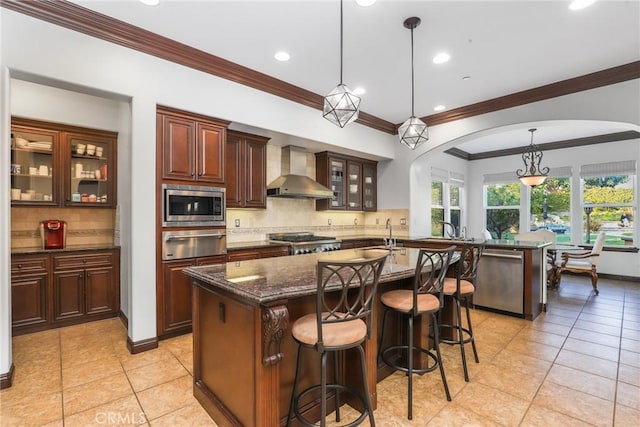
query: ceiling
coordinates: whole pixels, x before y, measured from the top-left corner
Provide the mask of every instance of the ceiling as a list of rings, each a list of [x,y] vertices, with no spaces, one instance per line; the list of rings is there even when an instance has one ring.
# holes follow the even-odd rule
[[[361,7],[352,0],[344,0],[344,83],[352,89],[361,86],[367,90],[362,97],[361,110],[392,123],[402,123],[411,113],[411,64],[410,31],[403,26],[403,21],[410,16],[420,17],[423,23],[414,30],[415,80],[415,115],[419,117],[433,115],[436,104],[452,109],[640,60],[640,1],[599,1],[584,10],[570,11],[567,1],[406,1],[378,0],[373,6]],[[327,94],[340,80],[340,4],[337,0],[257,1],[175,1],[161,0],[158,6],[147,6],[136,0],[118,1],[94,1],[73,1],[75,3],[282,80],[321,95]],[[619,131],[596,125],[573,127],[568,123],[559,128],[551,126],[546,133],[541,125],[538,135],[550,141],[575,138]],[[529,144],[527,129],[510,129],[513,134],[481,139],[468,149],[479,152]],[[449,62],[437,65],[432,62],[433,55],[444,50],[452,56]],[[292,56],[288,62],[277,62],[272,55],[279,50],[286,50]]]

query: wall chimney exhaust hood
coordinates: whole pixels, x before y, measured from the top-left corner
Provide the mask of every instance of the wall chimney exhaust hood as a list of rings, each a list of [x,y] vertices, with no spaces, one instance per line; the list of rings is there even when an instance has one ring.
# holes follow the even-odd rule
[[[333,192],[315,181],[306,175],[307,161],[307,151],[301,147],[291,146],[282,147],[282,156],[281,160],[282,164],[281,176],[272,181],[267,187],[267,196],[272,197],[309,199],[329,199],[333,198]]]

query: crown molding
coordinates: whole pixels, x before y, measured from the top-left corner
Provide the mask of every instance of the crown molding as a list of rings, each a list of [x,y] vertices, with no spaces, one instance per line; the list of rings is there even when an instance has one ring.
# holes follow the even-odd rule
[[[624,131],[614,133],[585,137],[567,140],[558,141],[541,144],[536,144],[539,150],[544,152],[552,150],[576,147],[635,139],[640,139],[640,132],[634,131]],[[512,155],[518,155],[522,154],[524,148],[520,147],[477,153],[470,153],[455,147],[454,147],[443,152],[459,158],[469,161],[507,156]]]
[[[0,0],[2,7],[69,29],[191,68],[269,93],[318,110],[323,110],[323,96],[192,47],[64,0],[44,0],[34,1]],[[640,78],[640,60],[604,70],[461,107],[444,112],[422,117],[427,125],[433,126],[573,93]],[[361,111],[357,122],[368,127],[390,134],[396,134],[400,124],[395,124]]]

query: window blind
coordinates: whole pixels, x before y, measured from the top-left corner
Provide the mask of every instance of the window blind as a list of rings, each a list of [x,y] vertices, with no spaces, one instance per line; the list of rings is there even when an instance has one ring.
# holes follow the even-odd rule
[[[582,165],[580,169],[580,177],[583,178],[588,177],[609,176],[632,175],[636,175],[636,160],[627,160],[625,161]]]
[[[448,171],[446,170],[435,167],[431,167],[431,175],[432,181],[435,181],[448,182]]]
[[[451,184],[461,187],[464,187],[464,175],[456,172],[450,172],[450,178]]]
[[[554,178],[562,178],[571,177],[572,175],[572,167],[569,166],[565,167],[550,168],[550,172],[549,172],[548,176]]]
[[[518,179],[515,172],[504,172],[502,173],[487,174],[483,175],[484,184],[498,184],[513,183],[518,181]]]

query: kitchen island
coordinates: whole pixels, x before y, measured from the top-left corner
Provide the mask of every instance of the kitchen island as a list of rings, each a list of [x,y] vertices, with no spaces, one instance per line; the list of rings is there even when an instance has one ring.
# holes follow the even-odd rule
[[[184,272],[192,278],[193,287],[194,395],[219,426],[277,426],[283,424],[287,413],[295,371],[295,357],[297,348],[288,328],[295,320],[315,310],[316,266],[318,259],[352,259],[373,257],[389,253],[380,281],[378,292],[401,287],[411,287],[418,250],[411,248],[396,248],[392,251],[381,248],[362,248],[323,253],[233,262],[225,264],[185,268]],[[372,338],[364,343],[368,373],[368,384],[373,406],[376,407],[376,383],[392,372],[383,366],[378,369],[377,356],[378,325],[382,312],[377,306],[372,331]],[[315,357],[308,357],[305,377],[300,385],[302,389],[317,381]],[[344,381],[356,385],[359,377],[350,375],[359,369],[346,369]],[[398,333],[388,335],[389,342],[402,336],[401,322],[391,323]],[[348,353],[341,363],[360,363]],[[417,329],[422,345],[427,334]],[[309,407],[309,414],[313,419],[315,407]]]

